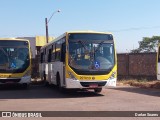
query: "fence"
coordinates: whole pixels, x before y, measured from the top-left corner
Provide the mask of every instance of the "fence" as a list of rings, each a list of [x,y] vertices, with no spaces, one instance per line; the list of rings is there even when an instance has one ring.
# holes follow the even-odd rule
[[[150,79],[156,79],[156,53],[133,53],[135,54],[130,53],[128,54],[119,54],[117,55],[118,63],[118,79],[126,79],[130,78],[143,79],[141,78]]]

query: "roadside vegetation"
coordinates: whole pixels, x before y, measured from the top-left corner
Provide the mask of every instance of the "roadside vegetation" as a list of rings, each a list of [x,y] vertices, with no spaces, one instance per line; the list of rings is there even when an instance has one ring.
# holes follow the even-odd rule
[[[125,86],[123,85],[128,86],[134,86],[144,88],[149,88],[160,89],[160,81],[156,80],[151,81],[145,80],[119,80],[117,84],[117,86]]]

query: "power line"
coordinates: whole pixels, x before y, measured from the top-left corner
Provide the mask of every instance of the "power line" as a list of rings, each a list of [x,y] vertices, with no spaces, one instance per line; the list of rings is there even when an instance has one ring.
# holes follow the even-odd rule
[[[153,26],[151,27],[134,27],[125,29],[113,30],[108,30],[111,32],[120,32],[131,31],[135,31],[147,29],[159,29],[160,27],[160,26]]]

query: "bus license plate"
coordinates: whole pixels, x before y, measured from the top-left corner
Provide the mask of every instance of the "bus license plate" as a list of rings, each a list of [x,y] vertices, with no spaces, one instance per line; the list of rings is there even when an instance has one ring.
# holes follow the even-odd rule
[[[90,83],[89,88],[97,88],[99,86],[96,84],[91,84]]]

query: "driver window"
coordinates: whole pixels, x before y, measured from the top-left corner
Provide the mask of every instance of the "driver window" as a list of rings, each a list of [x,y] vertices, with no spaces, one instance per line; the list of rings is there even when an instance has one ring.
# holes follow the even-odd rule
[[[18,59],[24,61],[27,59],[28,55],[28,53],[27,48],[22,48],[18,49]]]
[[[112,55],[113,55],[111,47],[106,47],[102,48],[104,49],[103,53],[104,51],[103,56],[107,59],[112,63],[113,63]]]

